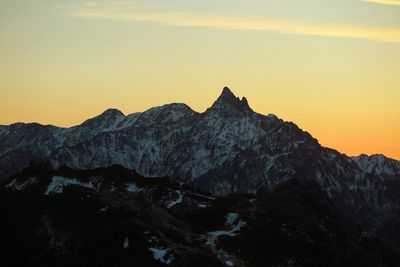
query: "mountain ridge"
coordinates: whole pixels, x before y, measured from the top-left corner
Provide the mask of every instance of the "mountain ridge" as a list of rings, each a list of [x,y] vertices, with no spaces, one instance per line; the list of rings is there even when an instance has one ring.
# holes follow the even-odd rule
[[[290,179],[279,184],[272,192],[261,190],[255,194],[235,194],[225,197],[215,197],[194,188],[173,177],[145,178],[133,171],[117,165],[89,170],[76,170],[64,166],[55,170],[47,162],[32,165],[15,175],[6,184],[0,184],[0,206],[4,220],[0,220],[0,244],[3,254],[0,260],[1,266],[116,266],[207,266],[211,267],[234,266],[238,267],[251,266],[400,266],[400,245],[380,238],[366,235],[360,226],[349,222],[340,213],[315,180]]]
[[[26,126],[33,125],[47,127],[54,127],[62,129],[68,129],[80,126],[86,122],[97,118],[110,113],[118,113],[122,115],[127,119],[130,117],[147,112],[151,110],[165,107],[170,106],[185,106],[195,113],[202,114],[208,112],[206,111],[212,108],[212,107],[224,93],[227,89],[229,92],[235,99],[245,103],[248,105],[252,112],[260,114],[253,110],[249,105],[246,97],[242,97],[242,100],[233,93],[229,87],[224,87],[220,95],[214,103],[208,108],[204,112],[200,112],[194,111],[191,107],[184,103],[175,102],[149,108],[141,112],[136,112],[125,114],[117,108],[108,108],[102,112],[95,116],[85,120],[81,123],[69,126],[60,126],[56,124],[52,124],[33,122],[16,122],[8,124],[0,124],[0,128],[6,128],[11,126],[22,125]],[[370,154],[362,153],[358,155],[349,155],[336,149],[331,147],[323,146],[323,147],[334,150],[350,158],[356,158],[364,156],[371,157],[382,156],[390,160],[399,161],[400,160],[386,155],[381,153],[372,153]],[[276,114],[270,113],[262,116],[280,119]],[[296,124],[292,121],[286,121],[286,122]]]
[[[271,190],[284,181],[292,178],[311,179],[316,180],[345,215],[356,221],[368,225],[372,230],[393,216],[400,207],[400,197],[388,187],[400,182],[400,166],[398,162],[374,157],[369,160],[364,157],[349,157],[335,150],[323,147],[319,144],[318,140],[292,122],[286,122],[273,115],[262,115],[253,111],[249,106],[246,99],[236,97],[228,88],[224,88],[220,96],[209,109],[202,113],[195,112],[185,104],[169,104],[126,116],[117,110],[109,110],[79,125],[69,128],[61,128],[50,126],[16,124],[0,128],[0,176],[4,179],[24,168],[32,160],[38,161],[50,160],[55,167],[63,165],[80,169],[104,167],[116,164],[135,170],[141,175],[148,177],[161,176],[176,176],[216,195],[225,195],[236,192],[253,193],[262,187]]]

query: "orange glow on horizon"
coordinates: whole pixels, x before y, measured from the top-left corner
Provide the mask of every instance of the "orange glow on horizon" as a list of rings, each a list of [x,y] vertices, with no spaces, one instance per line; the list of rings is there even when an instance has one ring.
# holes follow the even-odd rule
[[[266,115],[272,113],[285,120],[292,121],[305,131],[308,131],[313,137],[317,139],[322,146],[334,149],[349,156],[356,156],[362,154],[383,154],[388,157],[400,160],[400,150],[399,143],[395,141],[398,139],[399,133],[394,130],[388,130],[385,125],[376,121],[377,125],[368,125],[367,121],[357,124],[354,114],[346,119],[334,118],[329,118],[336,121],[330,123],[316,116],[286,113],[276,113],[271,110],[267,110],[265,106],[254,106],[249,99],[249,103],[256,112]],[[175,102],[180,102],[184,103],[186,101],[175,101],[171,100],[164,103],[158,97],[157,101],[149,101],[150,105],[142,101],[140,106],[136,109],[132,109],[132,107],[119,105],[112,106],[100,105],[95,109],[89,105],[85,108],[75,109],[73,105],[68,107],[61,112],[57,110],[54,113],[52,109],[57,109],[57,103],[48,107],[42,106],[42,109],[37,109],[30,112],[26,111],[22,111],[14,114],[15,117],[5,117],[0,115],[2,124],[11,124],[17,122],[37,122],[45,125],[50,124],[62,127],[69,127],[81,124],[84,121],[100,114],[108,108],[117,108],[127,115],[136,112],[142,112],[152,107]],[[214,93],[214,99],[201,97],[192,99],[186,103],[194,110],[200,112],[204,112],[213,102],[218,97]],[[208,100],[205,105],[201,100]],[[384,140],[379,136],[385,136]],[[319,115],[316,111],[314,115]]]
[[[400,160],[400,74],[400,7],[397,0],[322,1],[318,0],[296,1],[256,0],[252,1],[210,0],[165,1],[157,0],[146,2],[134,0],[120,1],[83,0],[69,1],[26,1],[5,0],[0,2],[0,125],[18,122],[36,122],[66,127],[77,125],[109,108],[116,108],[127,114],[174,102],[185,103],[200,113],[213,103],[225,85],[238,96],[245,96],[254,110],[262,114],[272,113],[285,120],[292,121],[318,139],[322,145],[352,156],[362,154],[381,154]]]

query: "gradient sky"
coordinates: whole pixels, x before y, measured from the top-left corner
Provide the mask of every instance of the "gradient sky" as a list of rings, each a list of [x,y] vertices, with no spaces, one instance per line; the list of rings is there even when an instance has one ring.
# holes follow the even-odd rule
[[[292,121],[318,139],[322,145],[334,148],[349,155],[381,153],[400,160],[400,0],[196,0],[170,0],[124,1],[94,0],[90,1],[34,0],[0,0],[0,124],[19,122],[37,122],[62,126],[74,125],[111,107],[119,109],[127,114],[171,102],[185,102],[197,111],[204,111],[219,95],[223,86],[229,86],[238,96],[246,96],[253,109],[262,114],[273,113],[286,120]]]

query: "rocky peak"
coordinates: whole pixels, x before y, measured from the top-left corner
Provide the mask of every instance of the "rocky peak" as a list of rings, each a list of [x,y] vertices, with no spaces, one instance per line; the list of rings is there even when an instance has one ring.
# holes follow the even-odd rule
[[[254,111],[250,108],[250,107],[246,98],[244,96],[241,100],[238,96],[237,98],[228,87],[224,87],[222,92],[221,94],[208,111],[220,111],[228,113],[238,113],[236,112],[249,113]]]
[[[87,120],[81,125],[83,126],[96,127],[103,127],[107,128],[119,122],[125,118],[126,117],[122,112],[117,109],[108,109],[96,117]]]
[[[109,108],[111,109],[108,109],[98,116],[105,117],[125,117],[125,116],[120,110],[116,109],[115,109]]]

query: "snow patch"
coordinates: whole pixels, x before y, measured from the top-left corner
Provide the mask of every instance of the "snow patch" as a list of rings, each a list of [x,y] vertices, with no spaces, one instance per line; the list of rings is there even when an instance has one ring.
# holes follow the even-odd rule
[[[129,241],[128,237],[125,237],[123,244],[123,248],[126,249],[129,247]]]
[[[149,248],[149,250],[153,253],[153,257],[154,259],[159,261],[165,264],[171,264],[173,257],[171,256],[166,259],[166,257],[169,251],[169,249],[159,248]]]
[[[168,203],[167,208],[171,208],[178,204],[182,203],[183,199],[183,195],[180,191],[176,191],[176,192],[179,196],[178,197],[175,201],[172,201],[169,205]]]
[[[228,215],[226,217],[227,221],[226,219],[226,224],[229,225],[233,225],[234,222],[238,219],[239,215],[238,213],[228,213]]]
[[[28,186],[34,184],[38,182],[37,178],[36,177],[32,177],[27,179],[23,182],[24,183],[18,184],[16,180],[14,180],[5,186],[8,188],[13,188],[19,191],[26,189]]]
[[[232,226],[231,230],[219,230],[211,232],[208,232],[207,235],[208,236],[206,244],[212,246],[210,247],[215,248],[215,245],[218,238],[222,236],[232,236],[230,237],[236,236],[240,229],[246,225],[246,222],[242,221],[239,221],[236,225],[232,225]]]
[[[132,183],[130,183],[126,185],[126,188],[127,192],[136,193],[142,192],[144,190],[141,188],[137,187],[137,185]]]
[[[62,193],[65,187],[66,187],[70,185],[76,185],[92,189],[95,189],[95,186],[91,183],[83,183],[81,182],[77,179],[72,179],[60,176],[53,176],[51,181],[44,195],[48,195],[52,193]]]
[[[114,192],[116,189],[114,185],[114,182],[112,182],[110,190],[112,192]]]
[[[108,207],[103,207],[105,208],[102,208],[98,211],[102,212],[106,212],[108,209]]]

